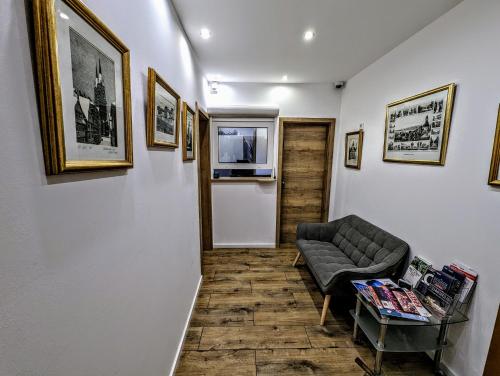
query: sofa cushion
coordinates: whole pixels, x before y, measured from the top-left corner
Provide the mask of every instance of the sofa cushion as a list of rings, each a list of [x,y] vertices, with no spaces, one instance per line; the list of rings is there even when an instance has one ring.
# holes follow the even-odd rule
[[[302,239],[297,241],[297,245],[301,250],[303,256],[320,285],[326,286],[329,282],[334,274],[340,270],[355,269],[356,267],[353,261],[334,245],[330,243],[313,240],[306,240]]]
[[[369,267],[381,263],[392,253],[391,250],[399,246],[400,242],[386,232],[374,226],[363,221],[352,220],[341,224],[332,241],[335,246],[343,252],[346,256],[350,258],[357,267]]]

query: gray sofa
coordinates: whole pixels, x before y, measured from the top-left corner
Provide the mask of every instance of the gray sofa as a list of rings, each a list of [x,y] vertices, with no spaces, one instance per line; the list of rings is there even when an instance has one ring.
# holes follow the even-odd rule
[[[370,223],[354,215],[349,216],[327,223],[300,223],[297,228],[297,239],[296,244],[299,251],[293,265],[302,257],[315,279],[319,287],[325,295],[325,300],[320,324],[323,325],[331,297],[340,286],[346,286],[350,280],[389,277],[396,277],[401,271],[408,257],[409,247],[407,243]]]

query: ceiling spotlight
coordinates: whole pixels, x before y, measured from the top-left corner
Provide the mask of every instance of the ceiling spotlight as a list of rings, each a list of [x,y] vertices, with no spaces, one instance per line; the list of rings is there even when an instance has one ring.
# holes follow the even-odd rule
[[[210,30],[206,28],[202,28],[200,32],[200,36],[204,39],[206,40],[210,38],[212,34]]]
[[[210,93],[212,94],[216,94],[218,93],[219,83],[220,82],[214,81],[210,81],[209,83]]]
[[[288,81],[288,77],[286,74],[282,76],[282,81]]]
[[[59,15],[62,19],[67,20],[69,20],[69,17],[66,13],[60,12]]]
[[[315,32],[312,30],[307,30],[304,34],[304,40],[307,41],[311,41],[315,36]]]

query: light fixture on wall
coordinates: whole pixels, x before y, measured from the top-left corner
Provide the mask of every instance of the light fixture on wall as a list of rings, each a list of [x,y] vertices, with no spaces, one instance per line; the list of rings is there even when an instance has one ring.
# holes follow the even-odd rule
[[[303,37],[306,42],[313,40],[316,34],[314,31],[315,30],[306,30]]]
[[[286,74],[282,76],[282,81],[284,82],[288,81],[288,74],[287,76]]]
[[[218,92],[219,82],[215,81],[209,81],[209,86],[211,95],[212,94],[217,94]]]
[[[200,35],[202,39],[206,40],[210,39],[212,35],[211,31],[207,28],[202,28],[200,32]]]

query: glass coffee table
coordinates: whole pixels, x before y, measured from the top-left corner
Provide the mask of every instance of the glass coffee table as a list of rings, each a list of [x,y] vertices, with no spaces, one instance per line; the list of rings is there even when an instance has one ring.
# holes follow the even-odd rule
[[[350,312],[355,321],[354,324],[353,337],[356,342],[360,328],[376,351],[375,363],[372,370],[361,358],[356,358],[356,363],[370,376],[377,376],[381,375],[383,352],[419,352],[434,351],[434,366],[436,375],[444,375],[441,365],[442,356],[444,348],[450,345],[447,339],[448,330],[450,325],[466,322],[468,318],[457,310],[451,315],[440,318],[434,315],[429,318],[429,322],[399,319],[380,315],[376,307],[366,300],[359,292],[357,298],[356,308]]]

